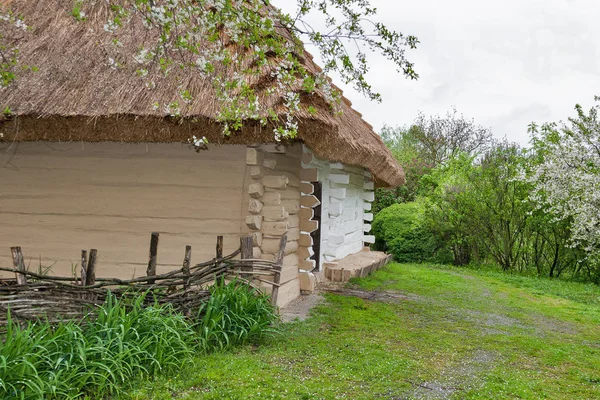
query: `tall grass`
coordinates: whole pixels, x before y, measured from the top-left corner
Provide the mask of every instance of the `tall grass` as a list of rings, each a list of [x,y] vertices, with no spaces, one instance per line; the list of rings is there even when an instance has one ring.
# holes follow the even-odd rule
[[[143,307],[145,294],[127,304],[110,295],[104,305],[87,317],[83,323],[67,322],[52,326],[42,321],[22,326],[10,319],[0,347],[0,398],[29,399],[73,399],[87,396],[96,398],[120,392],[135,378],[155,376],[159,373],[170,374],[178,370],[198,352],[208,352],[261,339],[276,332],[273,323],[278,319],[275,311],[265,296],[261,296],[246,286],[234,282],[228,283],[220,282],[211,289],[212,297],[203,305],[195,319],[189,319],[177,312],[169,305]]]

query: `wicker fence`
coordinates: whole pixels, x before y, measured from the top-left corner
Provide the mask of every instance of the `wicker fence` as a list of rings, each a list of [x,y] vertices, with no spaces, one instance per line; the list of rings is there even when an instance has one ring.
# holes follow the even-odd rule
[[[11,248],[14,268],[0,268],[0,271],[15,273],[15,279],[7,280],[0,280],[0,325],[5,325],[10,311],[11,318],[21,321],[34,320],[42,318],[52,322],[68,319],[81,319],[94,307],[103,303],[110,293],[122,298],[135,297],[142,293],[150,291],[153,295],[145,297],[147,302],[171,303],[175,308],[190,316],[209,296],[208,286],[220,279],[235,279],[253,286],[260,282],[272,286],[272,303],[276,304],[285,247],[287,240],[286,236],[282,237],[278,253],[273,261],[252,259],[252,237],[241,237],[239,248],[231,254],[223,256],[223,236],[217,237],[215,259],[191,266],[191,246],[186,246],[182,268],[163,274],[156,274],[156,265],[159,233],[152,233],[148,266],[146,276],[128,280],[113,278],[95,278],[97,250],[82,251],[80,275],[71,277],[59,277],[30,272],[25,269],[23,253],[19,247]]]

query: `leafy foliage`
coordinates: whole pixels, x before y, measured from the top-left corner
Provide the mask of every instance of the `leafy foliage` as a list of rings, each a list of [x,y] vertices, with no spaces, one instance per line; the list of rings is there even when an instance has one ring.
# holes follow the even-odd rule
[[[375,248],[386,251],[394,255],[395,260],[402,262],[421,262],[425,261],[442,263],[449,262],[448,253],[440,244],[432,233],[426,227],[424,223],[424,208],[422,204],[413,202],[392,205],[378,213],[373,222],[372,230],[376,237]]]
[[[525,179],[534,186],[530,197],[539,209],[549,214],[556,223],[563,221],[569,224],[570,246],[583,248],[594,263],[600,262],[600,118],[598,114],[600,106],[596,104],[587,114],[579,104],[576,108],[577,116],[569,119],[569,124],[545,124],[540,131],[535,125],[531,126],[534,148],[540,160],[532,169]],[[600,280],[600,271],[597,276]]]
[[[277,333],[277,330],[273,328],[273,322],[279,319],[276,311],[270,302],[270,298],[234,281],[228,284],[221,282],[211,288],[211,298],[201,306],[199,313],[200,317],[195,327],[199,337],[201,348],[206,351],[217,349],[221,350],[232,346],[244,344],[250,341],[255,342]]]
[[[258,340],[276,332],[272,325],[278,318],[265,296],[257,296],[254,290],[235,282],[227,284],[222,281],[211,290],[215,297],[203,307],[197,321],[193,321],[174,311],[170,305],[155,305],[151,307],[143,307],[143,297],[151,294],[140,296],[131,305],[110,296],[106,303],[81,323],[67,322],[52,326],[42,321],[22,326],[10,320],[0,348],[0,397],[26,399],[72,399],[87,395],[100,398],[106,395],[119,393],[137,377],[152,377],[158,374],[169,374],[179,370],[196,354],[219,350],[251,340]]]

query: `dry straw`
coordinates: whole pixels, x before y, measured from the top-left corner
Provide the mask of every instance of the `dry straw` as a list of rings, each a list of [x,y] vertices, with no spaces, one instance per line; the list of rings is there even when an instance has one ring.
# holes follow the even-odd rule
[[[270,143],[274,141],[272,127],[264,127],[254,121],[246,121],[240,132],[228,138],[221,136],[222,127],[214,120],[220,107],[210,80],[188,72],[151,76],[157,83],[156,89],[148,90],[144,81],[135,75],[136,65],[125,64],[118,71],[109,66],[107,50],[112,38],[103,28],[110,16],[107,2],[96,2],[84,23],[78,22],[72,15],[73,0],[34,1],[30,0],[13,0],[9,7],[33,28],[20,41],[20,63],[37,67],[39,72],[24,72],[16,83],[0,91],[0,105],[11,109],[15,116],[3,122],[0,118],[0,131],[5,141],[82,141],[95,142],[108,141],[137,143],[142,142],[186,142],[192,135],[205,136],[213,143],[232,144]],[[299,137],[318,157],[336,162],[365,167],[374,174],[377,187],[397,186],[404,183],[404,172],[380,138],[345,97],[340,105],[342,114],[334,113],[321,92],[301,97]],[[124,54],[134,54],[143,46],[156,42],[149,32],[137,24],[127,24],[120,36]],[[262,104],[282,111],[283,99],[269,94],[267,89],[274,84],[268,67],[263,74],[252,78],[250,83],[258,91]],[[181,87],[193,94],[193,100],[182,109],[180,118],[172,119],[160,108],[152,108],[153,103],[166,104],[178,100]],[[321,71],[308,52],[298,56],[309,72],[316,73]]]

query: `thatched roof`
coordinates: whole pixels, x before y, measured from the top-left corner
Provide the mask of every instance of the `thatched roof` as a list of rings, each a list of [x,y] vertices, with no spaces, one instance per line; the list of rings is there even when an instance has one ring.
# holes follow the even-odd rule
[[[221,136],[222,128],[214,119],[219,107],[211,82],[194,74],[170,74],[153,90],[148,90],[144,81],[135,77],[132,65],[131,72],[110,68],[107,61],[106,43],[110,43],[112,37],[102,29],[109,17],[106,2],[99,2],[85,23],[77,22],[71,14],[73,7],[73,0],[1,0],[22,16],[33,31],[25,34],[19,45],[21,64],[36,66],[38,72],[26,72],[8,88],[0,89],[0,108],[9,107],[15,115],[3,121],[0,114],[0,132],[4,141],[86,141],[91,142],[110,141],[133,142],[185,142],[193,135],[207,137],[211,143],[268,143],[274,141],[272,128],[262,126],[255,121],[247,121],[239,132],[228,138]],[[298,137],[320,158],[351,165],[364,166],[373,173],[378,187],[397,186],[404,183],[404,173],[380,138],[345,98],[341,105],[342,115],[334,114],[320,93],[302,96]],[[182,111],[182,118],[174,119],[169,117],[164,110],[151,107],[154,102],[165,104],[180,99],[176,89],[186,87],[195,97]],[[124,46],[132,46],[131,55],[138,49],[145,33],[132,27],[123,40]],[[321,71],[306,52],[300,58],[309,71]],[[269,73],[252,83],[258,87],[269,87]],[[261,101],[277,106],[283,100],[261,97]],[[308,112],[308,106],[317,111]]]

